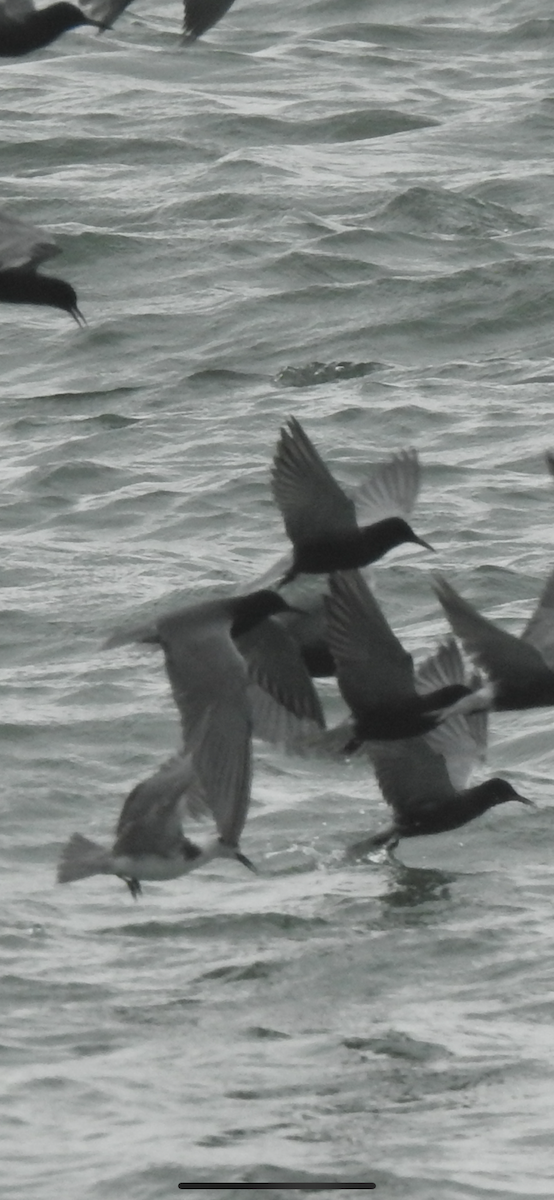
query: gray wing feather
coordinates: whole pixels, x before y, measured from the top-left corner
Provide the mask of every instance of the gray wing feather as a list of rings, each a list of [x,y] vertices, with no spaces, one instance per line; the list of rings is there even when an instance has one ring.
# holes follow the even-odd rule
[[[364,579],[358,571],[335,573],[330,580],[330,593],[325,599],[328,642],[337,667],[339,685],[344,698],[354,711],[361,705],[376,707],[383,703],[400,700],[414,694],[413,662],[392,631]]]
[[[166,855],[174,851],[182,836],[181,822],[184,810],[187,806],[187,792],[191,790],[191,804],[195,804],[194,775],[190,757],[176,756],[164,764],[157,772],[140,783],[131,791],[124,804],[117,825],[114,853],[125,855],[157,854]]]
[[[282,514],[288,535],[295,545],[329,533],[355,529],[356,519],[354,504],[346,495],[324,463],[300,424],[295,418],[290,418],[288,424],[282,428],[273,463],[272,474],[272,487],[274,498]]]
[[[43,261],[59,253],[59,249],[55,242],[48,239],[46,234],[40,229],[9,215],[4,211],[0,211],[0,269],[4,269],[21,267],[30,270],[34,269]]]
[[[536,609],[525,628],[521,636],[523,640],[529,643],[539,652],[549,668],[554,669],[554,570],[548,578]]]
[[[446,580],[437,576],[434,585],[434,589],[453,629],[468,652],[496,683],[523,674],[525,679],[531,682],[534,676],[542,679],[546,667],[543,657],[530,641],[524,641],[500,629],[484,617],[456,592]]]
[[[378,465],[373,472],[359,487],[354,493],[353,497],[359,524],[372,524],[389,517],[397,516],[408,517],[413,510],[420,489],[421,471],[416,449],[404,450],[393,456],[389,462]]]
[[[105,25],[111,27],[133,0],[80,0],[79,5],[88,17]]]
[[[281,740],[282,729],[289,729],[284,741],[302,729],[298,724],[307,722],[315,728],[324,728],[325,722],[322,707],[313,682],[305,667],[297,645],[279,622],[273,618],[268,618],[235,642],[246,661],[250,683],[256,685],[256,693],[260,690],[268,696],[272,704],[253,704],[254,733],[258,736],[267,737],[269,741]],[[280,718],[274,725],[274,719],[279,717],[278,708],[283,709],[284,723]]]

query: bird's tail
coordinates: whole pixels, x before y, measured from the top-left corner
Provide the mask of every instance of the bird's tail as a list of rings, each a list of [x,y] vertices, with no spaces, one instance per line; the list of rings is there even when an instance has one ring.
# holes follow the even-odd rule
[[[63,848],[58,866],[57,877],[59,883],[66,883],[97,874],[113,873],[113,867],[110,853],[102,846],[75,832]]]

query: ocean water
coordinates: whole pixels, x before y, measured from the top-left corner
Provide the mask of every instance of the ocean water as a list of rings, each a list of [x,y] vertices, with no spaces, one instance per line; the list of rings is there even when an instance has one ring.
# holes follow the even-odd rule
[[[388,818],[367,765],[293,757],[257,745],[253,804],[242,842],[261,875],[220,863],[171,884],[147,884],[137,904],[118,880],[98,877],[63,889],[54,882],[59,848],[74,829],[107,843],[124,796],[178,743],[178,724],[160,658],[137,647],[102,653],[101,641],[119,619],[155,606],[247,588],[287,545],[268,474],[279,427],[291,413],[299,418],[341,482],[351,486],[393,451],[415,445],[422,460],[423,486],[413,525],[439,552],[399,551],[374,569],[374,584],[392,625],[419,661],[447,631],[429,582],[436,566],[479,607],[515,633],[522,628],[554,563],[554,490],[543,452],[554,445],[554,196],[552,167],[554,18],[547,0],[479,4],[470,0],[280,0],[238,0],[222,22],[192,48],[180,48],[178,4],[138,0],[108,35],[76,31],[42,53],[1,65],[1,193],[12,212],[52,231],[64,252],[51,268],[74,284],[89,325],[81,331],[58,312],[3,306],[1,314],[0,735],[2,772],[0,1121],[4,1200],[166,1200],[184,1183],[227,1183],[230,1191],[188,1193],[237,1197],[239,1183],[270,1183],[276,1199],[293,1183],[339,1183],[348,1199],[355,1181],[375,1181],[381,1200],[525,1200],[553,1195],[552,1097],[554,1082],[553,716],[548,709],[493,718],[487,772],[504,774],[539,807],[503,806],[459,832],[401,844],[397,863],[350,864],[343,849]],[[343,710],[331,682],[321,686],[331,721]]]

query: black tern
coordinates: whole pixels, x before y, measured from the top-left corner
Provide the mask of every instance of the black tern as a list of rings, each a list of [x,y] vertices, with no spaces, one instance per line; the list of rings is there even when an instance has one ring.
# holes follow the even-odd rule
[[[184,0],[183,43],[191,42],[199,38],[221,19],[231,6],[234,0]],[[83,6],[101,23],[106,27],[111,28],[115,21],[131,4],[133,0],[82,0]]]
[[[358,571],[332,574],[325,602],[328,643],[334,660],[340,690],[354,717],[354,735],[345,747],[346,752],[354,752],[366,741],[412,738],[435,729],[459,701],[472,696],[472,689],[458,681],[443,683],[436,689],[423,694],[417,690],[412,656],[404,649],[390,627],[365,581]],[[477,692],[474,697],[476,705],[480,707]]]
[[[77,296],[70,284],[56,277],[39,274],[37,268],[42,262],[59,253],[59,247],[39,229],[0,210],[0,302],[13,303],[26,303],[51,306],[65,311],[79,324],[84,326],[85,320],[77,305]]]
[[[506,779],[494,778],[472,788],[465,788],[477,761],[484,757],[487,737],[486,715],[482,712],[468,715],[454,713],[428,735],[403,740],[370,742],[367,747],[383,796],[393,810],[394,822],[389,828],[350,847],[350,857],[360,857],[383,846],[392,851],[401,838],[434,834],[459,828],[499,804],[514,800],[535,808],[534,802],[521,796]],[[454,642],[450,641],[441,647],[420,673],[418,686],[435,690],[440,686],[464,682],[475,688],[477,679],[465,680],[462,660]]]
[[[0,0],[0,57],[16,57],[41,49],[51,43],[64,33],[72,29],[86,25],[104,29],[106,24],[86,15],[82,9],[73,4],[65,2],[58,2],[37,10],[31,0]]]
[[[287,533],[293,545],[293,563],[279,582],[281,587],[291,582],[300,574],[323,574],[365,566],[376,561],[393,548],[404,543],[414,543],[432,550],[430,545],[416,534],[403,516],[388,516],[369,525],[358,526],[354,504],[333,477],[298,421],[292,417],[282,429],[272,467],[272,486],[274,498],[282,514]]]
[[[488,694],[488,707],[497,711],[526,709],[554,704],[554,571],[545,586],[536,609],[519,638],[507,633],[485,618],[442,577],[437,577],[434,585],[437,596],[455,633],[461,640],[468,653],[488,675],[491,683]]]

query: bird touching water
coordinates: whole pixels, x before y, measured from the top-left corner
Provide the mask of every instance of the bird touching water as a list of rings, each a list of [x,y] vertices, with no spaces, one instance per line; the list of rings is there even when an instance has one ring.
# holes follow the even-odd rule
[[[350,847],[349,856],[357,858],[383,846],[393,850],[401,838],[440,833],[461,827],[499,804],[514,800],[535,808],[534,802],[520,795],[507,780],[496,777],[470,788],[466,787],[477,760],[484,758],[487,736],[486,716],[482,711],[467,716],[457,713],[449,717],[433,731],[423,736],[396,741],[369,742],[367,749],[384,797],[393,810],[394,821],[387,829]],[[456,644],[452,640],[441,647],[419,674],[419,686],[427,690],[464,681],[474,685],[476,681],[464,680],[464,667]]]
[[[46,237],[41,230],[0,210],[0,302],[42,305],[58,308],[69,314],[79,324],[85,324],[84,318],[78,307],[76,293],[70,284],[56,277],[40,274],[37,269],[42,262],[60,253],[56,243]]]

